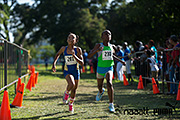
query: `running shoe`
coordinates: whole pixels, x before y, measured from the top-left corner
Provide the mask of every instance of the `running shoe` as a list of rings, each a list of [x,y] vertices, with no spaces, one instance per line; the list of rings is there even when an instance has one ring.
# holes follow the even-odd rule
[[[68,95],[65,91],[64,93],[63,98],[63,104],[67,104],[68,103],[69,93]]]
[[[73,113],[74,111],[73,104],[69,104],[69,112]]]
[[[110,105],[109,106],[109,111],[114,113],[115,111],[114,105],[112,104]]]
[[[97,96],[96,97],[96,101],[100,101],[102,97],[102,96],[104,93],[105,89],[103,87],[102,89],[102,93],[98,92]]]

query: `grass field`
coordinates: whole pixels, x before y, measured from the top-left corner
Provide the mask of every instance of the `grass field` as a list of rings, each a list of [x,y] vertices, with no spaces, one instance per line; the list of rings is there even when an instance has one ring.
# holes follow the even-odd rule
[[[95,101],[95,97],[97,93],[97,83],[95,78],[95,74],[85,73],[81,74],[81,79],[78,86],[76,99],[74,105],[75,110],[74,114],[68,112],[68,105],[62,105],[62,96],[67,84],[63,76],[61,71],[57,71],[56,73],[51,72],[49,67],[49,71],[45,71],[44,66],[40,66],[35,68],[39,73],[38,79],[38,83],[35,88],[33,88],[31,92],[26,89],[24,90],[23,107],[21,108],[11,108],[11,114],[12,120],[20,120],[43,119],[47,120],[56,119],[107,119],[111,120],[120,119],[174,119],[180,119],[180,103],[176,99],[176,95],[172,96],[161,94],[153,94],[151,88],[151,84],[148,84],[147,88],[143,90],[137,90],[138,80],[136,80],[132,85],[128,86],[124,86],[123,83],[117,80],[113,80],[114,92],[115,90],[114,97],[114,101],[116,112],[114,113],[109,113],[108,108],[108,102],[107,89],[100,102]],[[175,109],[166,105],[168,103],[174,106],[175,104]],[[106,80],[104,86],[106,89]],[[10,103],[14,100],[10,99]],[[10,89],[12,88],[8,89],[10,95]],[[12,97],[12,95],[9,96]]]

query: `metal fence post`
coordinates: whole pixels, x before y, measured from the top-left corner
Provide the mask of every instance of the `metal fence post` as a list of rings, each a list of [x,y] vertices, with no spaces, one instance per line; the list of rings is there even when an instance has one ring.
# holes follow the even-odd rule
[[[165,93],[164,90],[165,89],[164,84],[164,80],[165,78],[164,77],[166,69],[166,56],[164,50],[163,53],[163,59],[162,63],[163,61],[162,66],[163,64],[162,71],[162,89],[163,95]]]
[[[7,84],[7,41],[4,41],[4,86],[8,85]],[[7,88],[4,89],[7,90]]]
[[[21,58],[21,49],[19,49],[18,57],[19,57],[18,61],[19,59],[18,64],[19,62],[18,67],[18,74],[20,78],[21,76],[21,61],[22,63]]]

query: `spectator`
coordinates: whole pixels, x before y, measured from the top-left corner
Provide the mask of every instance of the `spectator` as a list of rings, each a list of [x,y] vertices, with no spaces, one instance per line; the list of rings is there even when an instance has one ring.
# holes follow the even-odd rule
[[[124,75],[123,68],[123,64],[122,63],[118,61],[117,64],[116,69],[118,77],[119,80],[122,81],[123,81],[123,73]],[[124,60],[123,56],[124,58],[124,53],[122,49],[122,46],[118,45],[118,47],[117,45],[118,51],[117,55],[123,62]]]
[[[180,77],[179,73],[180,71],[180,67],[178,67],[178,69],[176,73],[177,73],[177,78],[180,82]],[[179,43],[176,48],[177,48],[177,51],[178,49],[180,53],[180,35],[179,34],[178,39]],[[180,64],[180,54],[179,55],[179,60],[178,60]]]
[[[141,71],[140,66],[140,56],[144,53],[136,53],[136,56],[134,58],[134,63],[133,61],[135,68],[135,75],[139,76]],[[135,46],[135,52],[138,52],[144,50],[145,48],[142,42],[140,41],[136,41]]]
[[[113,80],[116,79],[117,79],[118,75],[116,70],[117,68],[117,66],[118,60],[114,59],[114,63],[113,70],[114,68],[113,75]],[[113,47],[115,51],[115,52],[116,57],[119,51],[118,50],[118,46],[117,46],[113,44]]]
[[[170,70],[169,71],[170,65],[171,61],[170,63],[171,59],[172,61],[171,54],[172,51],[169,50],[173,48],[173,45],[169,43],[169,38],[167,38],[165,44],[165,48],[161,47],[160,47],[156,50],[161,51],[165,51],[165,56],[162,56],[165,58],[162,58],[166,60],[164,62],[166,63],[162,65],[165,65],[164,69],[165,67],[165,74],[167,85],[168,93],[166,94],[170,94],[170,85],[169,80],[170,82],[169,78],[169,74]],[[168,51],[166,50],[169,49]]]
[[[83,53],[84,62],[85,72],[87,72],[87,65],[88,57],[87,59],[88,54],[84,48]]]
[[[139,75],[142,75],[144,77],[148,77],[149,75],[149,71],[146,70],[148,70],[147,67],[147,60],[146,62],[147,56],[145,52],[143,52],[142,55],[141,54],[139,61],[140,59],[139,70],[140,68],[139,73]],[[145,88],[149,82],[150,83],[152,82],[148,79],[144,78],[141,79],[143,79],[143,84]],[[148,49],[148,45],[145,45],[143,51],[147,51]]]
[[[157,64],[159,69],[158,76],[158,80],[162,79],[161,78],[162,68],[162,56],[158,56],[158,64]]]
[[[155,57],[150,55],[153,53],[151,53],[152,51],[151,50],[147,50],[146,52],[147,58],[147,67],[148,65],[147,69],[149,69],[150,67],[151,73],[151,78],[154,78],[159,89],[159,83],[157,79],[158,77],[158,73],[159,69],[156,62],[155,61]]]
[[[140,41],[136,41],[135,46],[136,47],[135,52],[141,51],[145,49],[145,48],[142,42]],[[135,55],[137,56],[135,57],[139,57],[142,53],[139,53]]]
[[[179,46],[178,39],[175,35],[171,35],[169,40],[170,44],[171,44],[175,47],[173,47],[174,50],[172,51],[171,55],[172,57],[170,65],[170,81],[176,83],[177,83],[177,79],[176,78],[177,76],[175,72],[177,70],[178,72],[179,67],[180,67],[178,59],[179,53],[179,51],[174,49],[176,48]],[[177,84],[175,84],[171,83],[170,86],[170,94],[177,94],[178,88]]]
[[[45,62],[45,66],[47,72],[48,64],[48,58],[46,56],[44,62]]]
[[[97,67],[97,55],[94,55],[92,59],[93,70],[94,70],[95,75],[96,75]]]
[[[166,76],[166,80],[167,82],[168,94],[170,91],[170,83],[168,83],[169,81],[169,69],[170,65],[169,67],[169,62],[171,54],[172,51],[167,51],[166,54],[166,74],[165,72]],[[169,37],[166,41],[166,49],[172,49],[173,47],[173,45],[169,43]]]
[[[153,40],[151,40],[148,42],[148,46],[151,51],[152,51],[152,55],[156,56],[155,57],[156,64],[157,62],[158,64],[157,56],[158,58],[157,50],[155,46],[155,44]]]
[[[126,72],[128,77],[128,81],[132,83],[134,81],[131,74],[131,63],[130,56],[131,52],[128,46],[128,43],[126,42],[125,41],[123,45],[124,53],[124,57],[125,55],[124,59],[126,63]],[[130,80],[131,80],[132,81],[130,81]]]

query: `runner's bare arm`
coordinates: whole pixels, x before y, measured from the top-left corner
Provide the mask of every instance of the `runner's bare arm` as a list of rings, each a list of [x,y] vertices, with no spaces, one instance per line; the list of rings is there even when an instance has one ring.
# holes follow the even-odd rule
[[[72,55],[81,66],[85,65],[84,64],[82,52],[82,50],[79,46],[77,49],[77,55],[73,54]]]
[[[64,47],[63,45],[57,53],[54,59],[52,67],[52,71],[55,72],[56,71],[56,67],[55,66],[58,59],[60,55],[64,52],[65,46]]]
[[[97,43],[94,48],[90,51],[87,57],[89,58],[93,57],[96,53],[103,50],[103,48],[102,46],[101,48],[99,43]]]
[[[113,57],[114,59],[119,61],[120,62],[124,65],[126,65],[126,63],[120,59],[120,58],[115,55],[115,54],[114,52]]]

